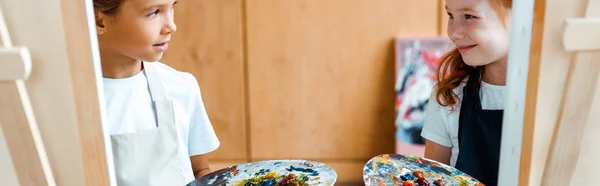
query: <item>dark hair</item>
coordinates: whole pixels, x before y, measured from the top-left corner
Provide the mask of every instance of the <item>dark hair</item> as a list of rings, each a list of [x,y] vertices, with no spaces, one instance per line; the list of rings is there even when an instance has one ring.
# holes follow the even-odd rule
[[[95,11],[96,11],[109,15],[115,15],[118,13],[119,9],[125,0],[93,0],[94,6]]]

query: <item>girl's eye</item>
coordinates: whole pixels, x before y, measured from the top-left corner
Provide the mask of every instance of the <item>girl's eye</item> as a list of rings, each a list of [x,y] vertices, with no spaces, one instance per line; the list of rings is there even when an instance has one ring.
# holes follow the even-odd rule
[[[477,18],[475,16],[467,14],[465,14],[465,19],[472,19]]]
[[[449,19],[453,19],[453,15],[451,13],[447,13],[447,14],[449,17]]]
[[[158,9],[156,10],[151,13],[145,16],[149,17],[152,17],[159,13],[159,10]]]

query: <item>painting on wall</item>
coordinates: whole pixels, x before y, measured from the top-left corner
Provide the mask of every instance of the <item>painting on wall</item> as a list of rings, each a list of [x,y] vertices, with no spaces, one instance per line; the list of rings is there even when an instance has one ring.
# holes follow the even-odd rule
[[[438,61],[445,53],[451,49],[452,45],[450,39],[439,37],[441,38],[397,38],[395,44],[396,66],[396,82],[395,86],[396,98],[396,118],[395,122],[396,130],[396,153],[403,154],[410,154],[422,156],[425,140],[420,135],[422,128],[427,104],[431,95],[437,77],[436,72]]]

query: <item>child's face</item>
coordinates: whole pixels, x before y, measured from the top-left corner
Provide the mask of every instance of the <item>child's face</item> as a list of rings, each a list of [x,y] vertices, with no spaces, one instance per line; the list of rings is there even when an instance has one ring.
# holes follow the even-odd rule
[[[470,66],[483,66],[504,58],[508,56],[509,40],[509,32],[508,27],[510,20],[509,11],[505,20],[506,26],[496,10],[488,0],[447,0],[446,9],[450,17],[447,30],[449,36],[459,50],[465,63]]]
[[[99,12],[98,19],[102,20],[103,26],[97,26],[100,44],[103,55],[120,56],[149,62],[161,59],[163,54],[168,47],[168,42],[172,33],[176,31],[176,27],[173,16],[173,6],[176,0],[123,0],[125,1],[121,6],[119,12],[115,15],[105,15]]]

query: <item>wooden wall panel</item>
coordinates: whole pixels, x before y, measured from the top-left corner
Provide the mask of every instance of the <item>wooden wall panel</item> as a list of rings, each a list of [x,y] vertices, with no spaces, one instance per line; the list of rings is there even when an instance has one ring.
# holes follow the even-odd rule
[[[346,0],[312,0],[292,1],[270,0],[247,0],[246,4],[247,18],[247,38],[251,155],[253,159],[298,158],[344,160],[365,160],[382,153],[394,153],[394,76],[393,47],[392,42],[395,36],[438,36],[438,1],[376,0],[355,0],[350,3]]]
[[[203,99],[210,119],[221,142],[221,146],[216,152],[211,154],[212,159],[225,160],[246,160],[248,148],[247,143],[246,116],[244,76],[242,21],[242,0],[196,0],[192,1],[181,1],[176,8],[175,18],[178,30],[172,37],[170,48],[166,53],[163,62],[179,70],[192,73],[197,79],[200,85]]]
[[[439,0],[439,21],[438,34],[441,36],[448,36],[447,33],[447,28],[449,16],[448,17],[447,12],[445,8],[446,0]]]

